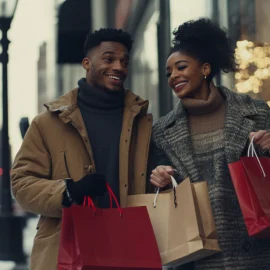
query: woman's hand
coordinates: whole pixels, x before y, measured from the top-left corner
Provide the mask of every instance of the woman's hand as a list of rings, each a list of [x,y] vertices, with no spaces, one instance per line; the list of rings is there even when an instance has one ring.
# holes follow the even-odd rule
[[[175,175],[174,174],[174,170],[171,166],[159,165],[161,166],[157,166],[155,170],[153,170],[151,175],[150,178],[150,182],[157,187],[162,188],[166,186],[171,183],[171,176]]]
[[[256,132],[251,132],[249,138],[250,136],[250,141],[254,136],[254,143],[260,147],[263,151],[270,151],[270,133],[268,131],[264,130],[260,130]]]

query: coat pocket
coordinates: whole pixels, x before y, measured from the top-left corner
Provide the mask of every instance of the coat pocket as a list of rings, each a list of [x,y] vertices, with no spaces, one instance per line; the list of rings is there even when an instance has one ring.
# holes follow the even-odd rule
[[[42,224],[44,220],[44,217],[42,216],[40,216],[38,222],[36,226],[36,230],[40,230],[39,229]]]
[[[66,172],[69,178],[71,178],[68,166],[67,157],[66,151],[62,152],[64,153],[64,161]]]
[[[69,163],[67,155],[67,150],[62,150],[60,153],[60,164],[62,173],[61,177],[65,179],[66,178],[71,178],[70,170],[69,165]]]

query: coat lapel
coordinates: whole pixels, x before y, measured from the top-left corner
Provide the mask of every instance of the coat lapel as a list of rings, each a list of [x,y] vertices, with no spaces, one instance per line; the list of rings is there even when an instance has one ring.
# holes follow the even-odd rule
[[[171,153],[171,158],[178,172],[182,172],[181,173],[182,180],[187,177],[190,176],[193,181],[198,181],[200,177],[199,178],[199,173],[196,166],[195,161],[193,154],[191,138],[190,137],[189,132],[187,115],[180,102],[176,106],[174,114],[172,114],[165,128],[165,137],[168,144],[168,148]]]
[[[248,117],[257,115],[257,111],[255,107],[248,97],[244,95],[235,94],[235,93],[223,87],[219,88],[223,94],[226,98],[227,102],[227,108],[225,124],[225,151],[228,164],[229,163],[239,160],[248,142],[249,134],[253,131],[255,126],[255,121]]]

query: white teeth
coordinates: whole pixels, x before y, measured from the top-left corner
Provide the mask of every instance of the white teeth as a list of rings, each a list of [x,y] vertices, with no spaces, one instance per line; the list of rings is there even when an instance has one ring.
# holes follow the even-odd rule
[[[120,80],[120,78],[115,76],[108,76],[113,79]]]
[[[175,86],[176,89],[178,87],[184,85],[188,82],[183,82],[181,83],[180,83],[176,85]]]

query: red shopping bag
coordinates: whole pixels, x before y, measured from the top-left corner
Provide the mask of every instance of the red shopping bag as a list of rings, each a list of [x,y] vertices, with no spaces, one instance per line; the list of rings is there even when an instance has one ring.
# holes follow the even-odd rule
[[[236,193],[248,232],[250,236],[254,236],[262,238],[270,237],[270,158],[258,157],[255,151],[252,139],[248,152],[248,157],[243,157],[237,162],[229,164],[229,168]]]
[[[59,252],[58,261],[58,270],[107,270],[112,269],[116,270],[125,269],[139,270],[140,269],[158,270],[162,269],[160,255],[148,213],[146,207],[133,207],[121,209],[118,203],[118,208],[100,209],[95,207],[91,199],[87,198],[92,207],[79,206],[75,205],[68,208],[63,209],[62,223]],[[110,196],[115,198],[109,186],[108,188]]]

